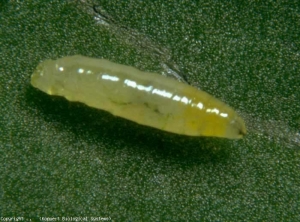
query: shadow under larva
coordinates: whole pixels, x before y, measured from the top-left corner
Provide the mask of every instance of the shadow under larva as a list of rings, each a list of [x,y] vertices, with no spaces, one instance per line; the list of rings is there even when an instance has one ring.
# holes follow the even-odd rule
[[[37,109],[42,116],[43,121],[52,126],[54,125],[55,129],[63,134],[66,130],[71,133],[78,143],[81,141],[97,147],[101,144],[109,144],[109,151],[129,149],[134,153],[138,153],[144,155],[150,155],[156,158],[160,158],[171,162],[171,164],[177,163],[181,164],[185,163],[194,164],[204,164],[214,162],[225,162],[230,159],[231,151],[223,148],[232,146],[232,140],[223,139],[213,140],[207,137],[192,137],[165,132],[160,130],[136,124],[118,117],[117,118],[107,112],[86,106],[80,103],[71,103],[59,96],[49,96],[29,87],[27,91],[27,102],[33,109]]]

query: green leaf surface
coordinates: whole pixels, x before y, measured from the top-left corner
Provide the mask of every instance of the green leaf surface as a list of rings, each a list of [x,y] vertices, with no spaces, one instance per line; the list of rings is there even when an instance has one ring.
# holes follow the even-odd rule
[[[2,217],[22,216],[26,220],[47,217],[96,217],[109,218],[113,221],[300,221],[300,131],[300,6],[298,1],[168,1],[110,0],[90,2],[84,1],[30,1],[0,1],[0,213]],[[108,59],[112,61],[136,67],[142,70],[163,73],[174,70],[192,85],[210,93],[236,109],[246,121],[248,133],[243,140],[231,140],[212,138],[194,138],[171,134],[139,125],[78,103],[71,103],[62,98],[49,96],[33,88],[30,84],[30,76],[39,62],[50,58],[54,59],[76,54]]]

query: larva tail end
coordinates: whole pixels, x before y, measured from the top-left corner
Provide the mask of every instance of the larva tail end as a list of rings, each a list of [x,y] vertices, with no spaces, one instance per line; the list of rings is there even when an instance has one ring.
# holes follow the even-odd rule
[[[246,127],[242,128],[239,130],[239,134],[240,138],[241,138],[246,135],[246,128],[244,128]]]
[[[246,127],[243,119],[237,116],[234,120],[230,122],[229,126],[227,128],[227,133],[226,137],[229,138],[236,139],[240,139],[244,136],[246,135]]]

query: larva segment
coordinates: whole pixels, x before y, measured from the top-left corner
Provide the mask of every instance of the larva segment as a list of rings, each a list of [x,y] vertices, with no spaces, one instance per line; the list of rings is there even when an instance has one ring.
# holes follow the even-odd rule
[[[175,80],[158,74],[143,72],[135,68],[118,64],[102,59],[95,59],[77,55],[66,57],[56,60],[47,60],[41,63],[36,69],[31,78],[31,84],[35,87],[51,95],[57,95],[62,96],[71,101],[77,101],[99,109],[105,110],[115,115],[131,120],[140,124],[149,126],[174,133],[192,136],[209,136],[230,138],[234,139],[241,138],[246,132],[244,121],[236,114],[234,110],[222,102],[207,93]]]

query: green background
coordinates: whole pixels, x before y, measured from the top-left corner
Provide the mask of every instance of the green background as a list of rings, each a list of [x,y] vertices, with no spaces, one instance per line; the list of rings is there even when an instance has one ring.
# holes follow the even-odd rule
[[[69,216],[108,217],[116,221],[300,221],[300,136],[299,132],[300,124],[300,7],[298,1],[214,1],[169,1],[161,0],[99,1],[98,5],[107,22],[97,20],[90,4],[83,1],[1,1],[0,6],[0,204],[0,216],[22,216],[27,218]],[[179,68],[189,83],[208,92],[235,108],[245,119],[249,132],[243,140],[232,140],[212,138],[193,138],[171,134],[139,125],[77,103],[70,103],[64,99],[47,95],[30,86],[30,76],[39,62],[49,58],[53,59],[75,54],[108,59],[112,61],[137,67],[146,71],[164,72],[161,63]]]

